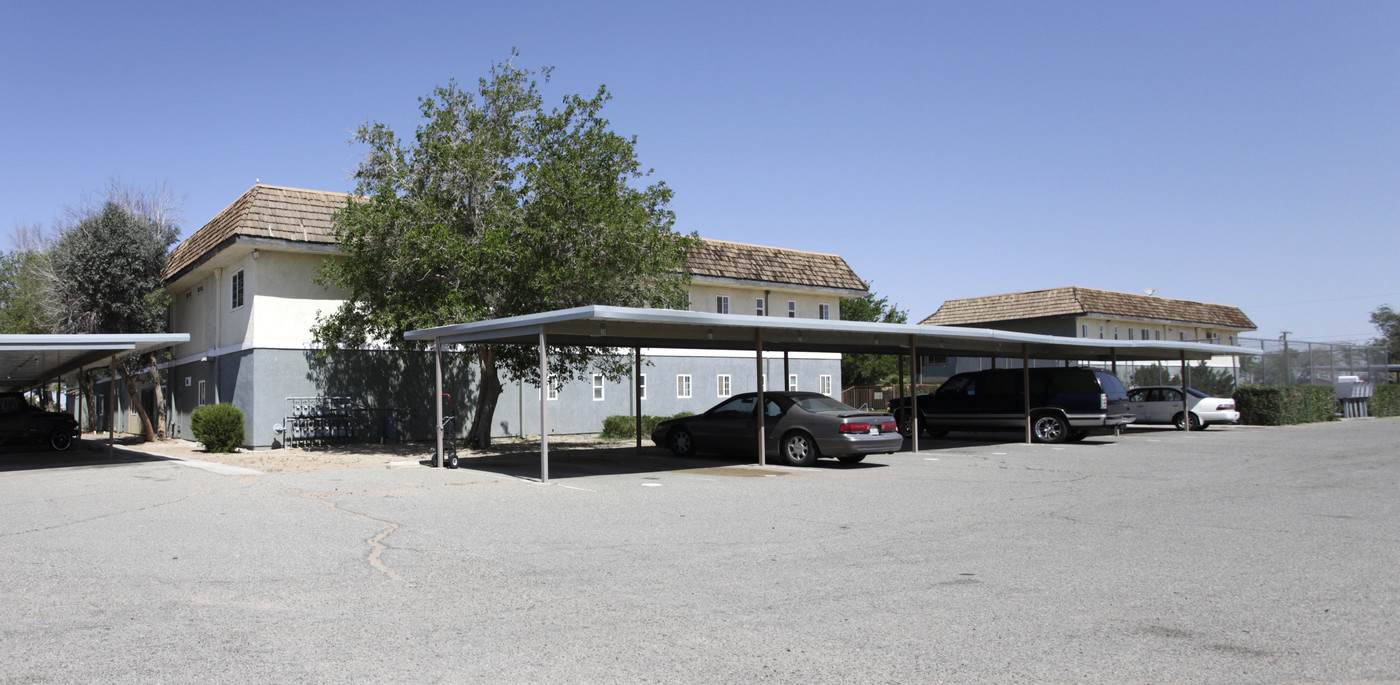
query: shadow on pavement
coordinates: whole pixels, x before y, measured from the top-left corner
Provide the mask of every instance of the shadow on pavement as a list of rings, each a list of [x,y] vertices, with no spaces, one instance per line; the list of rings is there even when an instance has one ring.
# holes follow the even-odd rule
[[[676,457],[664,448],[645,446],[639,451],[635,446],[601,447],[593,446],[571,447],[566,444],[556,448],[552,443],[549,452],[549,476],[550,480],[606,475],[625,475],[664,472],[698,472],[710,475],[743,477],[748,476],[787,475],[796,472],[779,467],[771,459],[768,466],[759,466],[754,456],[730,454],[700,455],[693,457]],[[540,475],[539,444],[535,443],[516,448],[479,456],[459,454],[461,468],[527,479],[538,479]],[[837,470],[880,468],[885,464],[865,462],[850,464],[831,459],[819,459],[813,468],[827,468]],[[432,460],[430,456],[419,463],[431,466]]]
[[[62,452],[30,446],[0,447],[0,472],[81,467],[103,467],[145,462],[167,461],[164,457],[121,449],[119,439],[110,454],[105,441],[80,440],[75,442],[71,448]]]

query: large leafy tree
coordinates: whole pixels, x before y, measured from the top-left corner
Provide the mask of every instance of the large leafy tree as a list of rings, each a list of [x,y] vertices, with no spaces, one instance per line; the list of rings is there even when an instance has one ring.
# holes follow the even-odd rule
[[[1236,381],[1233,375],[1221,369],[1211,367],[1203,360],[1187,367],[1187,385],[1215,397],[1229,397],[1233,395],[1236,385]],[[1181,386],[1181,380],[1178,366],[1158,364],[1137,367],[1132,374],[1129,385],[1135,387],[1158,385]]]
[[[1371,343],[1374,345],[1384,347],[1391,364],[1400,361],[1400,314],[1387,305],[1382,305],[1370,314],[1370,320],[1381,335]]]
[[[850,386],[888,383],[899,374],[899,357],[892,355],[858,354],[843,354],[841,364],[843,384]],[[840,308],[840,318],[844,320],[889,323],[907,323],[907,311],[899,309],[885,297],[877,297],[875,293],[871,292],[863,297],[842,301]],[[866,282],[867,290],[871,284]]]
[[[405,145],[385,123],[367,123],[358,129],[353,140],[370,148],[356,172],[356,195],[337,216],[335,233],[344,258],[326,262],[317,282],[346,291],[344,304],[318,321],[314,335],[329,353],[376,343],[412,350],[402,335],[409,330],[525,314],[588,304],[678,308],[684,300],[686,281],[680,271],[693,239],[672,232],[671,191],[662,183],[636,185],[652,172],[642,170],[635,153],[635,139],[614,133],[600,111],[611,96],[603,86],[591,97],[569,95],[558,108],[545,109],[535,76],[548,80],[550,70],[525,71],[508,62],[495,65],[473,93],[451,82],[419,100],[422,119],[413,141]],[[480,365],[480,387],[469,439],[475,446],[489,446],[492,417],[501,391],[500,372],[538,384],[537,356],[520,347],[476,345],[467,350]],[[615,378],[625,371],[624,360],[605,348],[553,349],[551,371],[565,381],[597,368]]]
[[[52,327],[44,293],[44,275],[48,269],[48,253],[41,251],[19,250],[0,254],[0,334],[36,334],[51,333]]]
[[[167,215],[143,210],[142,202],[151,198],[119,189],[98,209],[90,210],[72,226],[62,231],[51,249],[50,303],[54,310],[55,330],[67,333],[157,333],[165,331],[167,298],[161,282],[169,248],[178,240],[178,228],[158,218]],[[156,438],[157,428],[141,403],[135,387],[135,375],[156,370],[154,355],[143,359],[127,359],[123,372],[126,388],[141,421],[141,435],[148,441]]]

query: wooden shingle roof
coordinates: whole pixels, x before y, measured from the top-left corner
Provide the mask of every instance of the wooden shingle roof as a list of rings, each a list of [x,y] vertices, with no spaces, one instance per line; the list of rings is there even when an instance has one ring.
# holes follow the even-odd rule
[[[258,184],[252,187],[172,251],[166,271],[166,281],[175,279],[240,236],[266,238],[303,243],[335,244],[331,230],[334,213],[346,205],[348,194]]]
[[[1136,318],[1199,324],[1254,331],[1256,326],[1238,307],[1077,287],[1065,287],[1051,289],[945,301],[936,312],[920,323],[931,325],[973,325],[1061,316],[1097,315]]]
[[[707,239],[702,239],[702,243],[690,252],[687,266],[682,270],[694,277],[706,277],[775,283],[817,288],[856,291],[863,294],[867,289],[865,284],[842,258],[837,255]]]
[[[332,229],[335,212],[344,207],[349,194],[257,184],[252,187],[172,251],[166,273],[166,281],[172,281],[229,245],[240,236],[280,240],[295,243],[335,245]],[[840,256],[835,255],[706,239],[690,254],[688,264],[683,271],[697,277],[708,277],[852,291],[863,294],[867,287]]]

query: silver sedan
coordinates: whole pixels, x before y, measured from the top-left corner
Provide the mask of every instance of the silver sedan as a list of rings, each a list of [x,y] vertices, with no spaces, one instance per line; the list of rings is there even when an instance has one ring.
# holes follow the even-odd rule
[[[764,422],[768,452],[777,452],[783,461],[793,466],[810,466],[819,457],[833,457],[848,463],[858,462],[870,453],[892,453],[902,448],[903,437],[897,433],[894,417],[890,413],[862,411],[819,393],[807,392],[765,392]],[[729,398],[700,415],[671,419],[658,424],[650,436],[654,443],[669,448],[677,456],[690,456],[698,451],[755,452],[757,393],[745,393]]]

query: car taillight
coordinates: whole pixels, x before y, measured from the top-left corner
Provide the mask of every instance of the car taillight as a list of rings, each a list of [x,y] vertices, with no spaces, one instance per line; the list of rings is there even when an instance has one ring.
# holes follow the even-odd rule
[[[880,428],[882,432],[893,432],[897,431],[897,423],[894,421],[888,421],[881,424]]]
[[[868,433],[871,425],[867,423],[848,423],[840,425],[839,432],[844,433]]]
[[[1107,397],[1106,393],[1100,393],[1100,407],[1102,410],[1106,410],[1108,406]]]
[[[1216,411],[1225,410],[1233,410],[1235,406],[1233,402],[1226,402],[1226,403],[1217,404]]]

